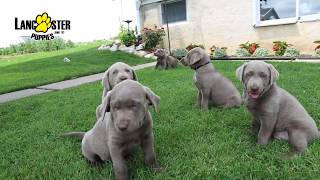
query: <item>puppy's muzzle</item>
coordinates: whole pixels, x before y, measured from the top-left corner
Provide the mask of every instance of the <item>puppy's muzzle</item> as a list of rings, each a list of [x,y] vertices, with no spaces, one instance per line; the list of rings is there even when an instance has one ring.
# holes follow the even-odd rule
[[[256,99],[259,98],[259,97],[261,93],[259,88],[257,87],[250,87],[249,91],[249,95],[252,99]]]
[[[120,121],[117,125],[117,126],[120,131],[124,131],[128,129],[129,123],[129,121],[125,120]]]
[[[128,79],[129,78],[125,76],[121,76],[119,79],[121,80],[119,81],[123,81]]]

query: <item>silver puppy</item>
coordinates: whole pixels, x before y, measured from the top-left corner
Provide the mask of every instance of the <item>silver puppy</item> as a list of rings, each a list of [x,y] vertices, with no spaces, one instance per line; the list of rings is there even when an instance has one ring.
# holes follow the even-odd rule
[[[175,68],[178,66],[178,60],[175,58],[169,55],[169,53],[164,49],[158,49],[154,54],[156,57],[157,55],[157,62],[155,67],[156,69],[158,68],[162,69]]]
[[[208,54],[204,50],[200,48],[195,48],[188,52],[186,57],[181,60],[181,63],[186,66],[189,66],[196,71],[194,77],[194,81],[196,86],[198,90],[198,94],[197,103],[203,110],[207,110],[209,105],[220,106],[227,108],[230,107],[238,107],[242,104],[241,96],[239,92],[230,80],[218,72],[213,66],[210,62],[210,58]]]
[[[308,143],[317,138],[319,138],[320,133],[319,132],[315,122],[296,98],[283,89],[277,86],[276,81],[280,75],[273,65],[261,61],[253,61],[244,64],[236,70],[236,74],[238,78],[244,85],[244,98],[246,106],[253,116],[253,130],[258,131],[258,139],[257,143],[261,145],[266,145],[272,137],[279,139],[288,140],[292,148],[292,154],[304,152],[307,148]]]
[[[112,160],[113,166],[115,171],[116,179],[128,179],[128,171],[125,161],[125,157],[131,154],[135,146],[141,145],[143,152],[144,152],[145,164],[158,171],[160,167],[156,159],[156,155],[154,149],[154,138],[152,128],[152,119],[151,114],[148,109],[148,105],[153,105],[158,112],[160,98],[148,88],[133,80],[125,80],[114,87],[113,91],[109,91],[103,102],[103,115],[96,123],[92,129],[85,133],[81,132],[73,132],[64,134],[64,136],[74,136],[82,138],[82,153],[90,162],[97,163],[109,160]]]
[[[104,88],[103,90],[102,99],[103,100],[107,93],[109,91],[117,84],[122,81],[127,79],[131,79],[137,81],[138,81],[137,75],[136,74],[133,68],[127,64],[122,62],[118,62],[116,63],[115,63],[107,69],[103,76],[102,80],[102,84]],[[98,120],[101,115],[101,103],[96,109],[96,117]]]

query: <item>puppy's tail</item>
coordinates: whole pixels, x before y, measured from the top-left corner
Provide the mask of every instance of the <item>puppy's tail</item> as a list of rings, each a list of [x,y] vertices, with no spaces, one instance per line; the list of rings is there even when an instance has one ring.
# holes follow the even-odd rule
[[[85,134],[85,132],[67,132],[69,133],[65,133],[60,136],[65,137],[75,137],[81,140],[82,140]]]

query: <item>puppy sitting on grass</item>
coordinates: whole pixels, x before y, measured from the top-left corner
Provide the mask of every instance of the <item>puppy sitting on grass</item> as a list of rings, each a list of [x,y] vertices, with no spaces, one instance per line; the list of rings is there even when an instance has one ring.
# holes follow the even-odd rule
[[[116,62],[118,63],[115,63],[106,70],[103,76],[102,81],[103,89],[102,100],[102,102],[108,91],[112,90],[113,87],[117,84],[124,80],[128,79],[132,79],[133,80],[138,81],[138,79],[134,69],[132,67],[125,63],[121,62]],[[96,116],[97,120],[99,119],[102,113],[101,112],[101,103],[96,109]]]
[[[208,110],[208,106],[216,106],[226,108],[238,107],[242,104],[241,96],[239,92],[230,80],[217,71],[214,67],[210,61],[210,56],[201,48],[197,47],[189,51],[186,57],[182,58],[180,62],[184,65],[189,67],[195,70],[194,79],[195,84],[198,90],[198,95],[197,102],[198,106],[200,106],[202,110]]]
[[[164,69],[173,68],[177,68],[178,64],[178,60],[175,58],[169,55],[169,53],[164,49],[158,49],[154,54],[156,57],[157,55],[157,63],[155,67],[155,69]]]
[[[158,171],[160,167],[156,159],[154,148],[154,138],[152,128],[152,119],[151,114],[148,109],[148,105],[153,105],[158,112],[160,98],[148,88],[133,80],[125,80],[116,85],[113,90],[109,91],[103,101],[102,108],[103,115],[101,117],[96,123],[92,129],[85,133],[83,132],[73,132],[64,134],[64,136],[74,136],[82,138],[82,153],[91,163],[100,163],[108,160],[112,160],[116,178],[120,180],[128,179],[128,170],[126,165],[125,158],[132,153],[133,149],[138,145],[141,145],[144,154],[145,164]]]
[[[272,137],[277,139],[288,140],[292,148],[292,150],[288,157],[289,157],[297,153],[302,153],[307,150],[308,143],[320,137],[320,134],[315,122],[297,99],[285,90],[276,85],[276,81],[279,75],[278,71],[273,66],[262,61],[253,61],[244,64],[237,69],[236,74],[238,78],[244,85],[244,100],[247,107],[253,116],[253,121],[252,123],[254,131],[258,132],[258,136],[257,143],[264,146],[268,144],[269,141]]]

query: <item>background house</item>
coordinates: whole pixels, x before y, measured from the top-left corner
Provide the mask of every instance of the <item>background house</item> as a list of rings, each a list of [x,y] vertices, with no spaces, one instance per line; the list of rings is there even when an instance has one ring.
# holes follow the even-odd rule
[[[191,43],[203,44],[208,50],[212,45],[228,47],[228,53],[233,53],[238,47],[238,45],[247,41],[258,42],[264,47],[271,49],[273,40],[283,40],[295,45],[303,53],[313,53],[315,45],[312,41],[320,40],[320,1],[316,0],[217,0],[213,1],[209,0],[167,0],[169,1],[159,0],[142,0],[140,9],[141,27],[152,27],[155,25],[165,27],[166,21],[164,14],[165,9],[163,4],[166,2],[167,6],[166,10],[169,24],[172,48],[180,48],[185,47]]]

